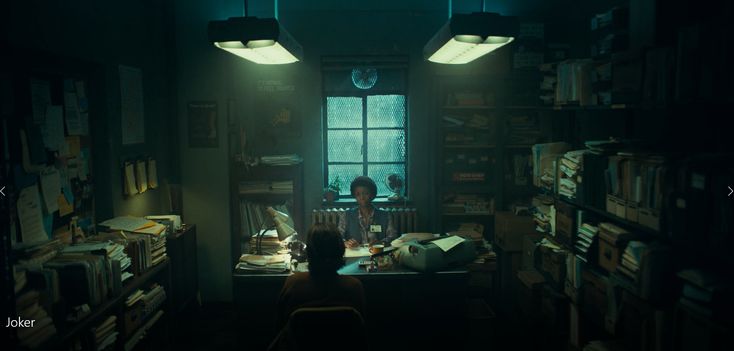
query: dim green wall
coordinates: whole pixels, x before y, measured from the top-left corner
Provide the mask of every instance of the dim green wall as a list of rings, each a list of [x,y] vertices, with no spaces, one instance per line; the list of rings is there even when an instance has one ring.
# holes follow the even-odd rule
[[[176,141],[171,124],[169,47],[171,31],[167,25],[169,14],[167,1],[132,2],[124,1],[65,1],[13,0],[10,4],[6,22],[8,44],[19,49],[38,51],[50,57],[58,57],[73,61],[90,62],[104,71],[101,77],[105,93],[99,109],[90,111],[93,167],[97,221],[101,221],[117,215],[142,215],[165,212],[163,189],[152,190],[128,199],[122,196],[121,164],[128,157],[149,156],[156,159],[160,184],[174,175],[175,155],[170,145]],[[142,69],[145,116],[145,144],[123,146],[121,142],[120,98],[118,70],[120,64]]]

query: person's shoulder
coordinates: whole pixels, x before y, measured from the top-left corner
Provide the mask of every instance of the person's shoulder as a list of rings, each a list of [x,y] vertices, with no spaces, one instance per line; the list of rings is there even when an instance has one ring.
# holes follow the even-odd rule
[[[340,275],[339,278],[344,285],[353,286],[357,287],[357,286],[361,287],[362,285],[361,281],[358,279],[352,276],[346,275]]]
[[[307,272],[296,272],[287,277],[285,284],[288,285],[295,285],[300,283],[307,282],[311,280],[310,274]]]

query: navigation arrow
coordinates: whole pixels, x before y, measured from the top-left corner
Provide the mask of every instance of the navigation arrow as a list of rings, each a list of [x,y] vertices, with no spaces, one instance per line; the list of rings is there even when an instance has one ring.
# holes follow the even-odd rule
[[[0,194],[2,194],[2,196],[7,196],[4,194],[5,186],[2,186],[2,188],[0,188]]]
[[[734,194],[734,189],[731,188],[731,186],[728,186],[728,188],[730,191],[731,192],[727,195],[728,197],[732,195],[733,192]]]

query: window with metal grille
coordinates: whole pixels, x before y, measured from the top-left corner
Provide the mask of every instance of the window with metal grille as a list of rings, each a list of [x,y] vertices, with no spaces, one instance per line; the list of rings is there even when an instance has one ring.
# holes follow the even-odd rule
[[[326,187],[338,178],[340,182],[340,195],[351,196],[349,186],[354,177],[365,175],[373,179],[377,185],[378,191],[377,196],[387,196],[392,193],[385,179],[392,174],[397,174],[405,181],[407,166],[407,102],[406,79],[407,67],[401,62],[374,62],[370,64],[346,64],[342,62],[325,62],[323,66],[324,88],[324,159],[326,159],[324,185]],[[404,181],[403,194],[407,188],[407,182]]]

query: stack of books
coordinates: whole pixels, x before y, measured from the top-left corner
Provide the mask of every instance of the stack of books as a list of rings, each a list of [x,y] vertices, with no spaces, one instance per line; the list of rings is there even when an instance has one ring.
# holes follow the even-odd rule
[[[260,240],[260,247],[263,254],[273,255],[277,253],[284,248],[278,237],[277,231],[273,229],[261,231],[262,237],[258,239],[260,235],[258,234],[251,236],[250,243],[251,252],[255,253],[257,246],[257,241]]]
[[[271,192],[275,194],[292,194],[293,192],[293,181],[274,181],[272,182],[271,183]]]
[[[537,116],[531,116],[526,113],[525,114],[521,114],[509,116],[507,123],[508,131],[507,143],[515,145],[530,145],[538,142],[541,137],[541,133]]]
[[[166,259],[167,255],[166,250],[166,236],[153,236],[152,246],[151,251],[151,264],[154,266],[162,262]]]
[[[114,346],[117,339],[118,332],[117,331],[116,322],[117,316],[112,315],[107,318],[100,324],[92,329],[92,331],[97,351],[100,351],[108,349],[114,349]]]
[[[536,231],[543,233],[550,233],[552,228],[553,212],[553,198],[546,196],[541,195],[533,197],[531,211],[536,227]]]
[[[444,200],[442,206],[444,214],[464,214],[487,215],[494,214],[495,211],[494,198],[486,198],[485,196],[474,194],[448,194]]]
[[[270,181],[245,181],[239,183],[239,194],[251,194],[270,193]]]
[[[30,244],[31,245],[18,244],[13,246],[13,250],[16,257],[18,257],[18,265],[25,267],[41,267],[46,262],[55,257],[63,246],[59,239],[53,239],[42,242]]]
[[[638,279],[638,275],[642,258],[647,248],[646,244],[640,241],[630,241],[623,253],[621,263],[617,268],[617,271],[621,273],[636,282]]]
[[[157,284],[153,284],[149,290],[143,294],[140,299],[143,305],[143,311],[144,319],[156,312],[161,306],[166,299],[166,293],[163,287]]]
[[[589,150],[575,150],[566,152],[560,160],[558,167],[559,180],[558,193],[570,199],[576,199],[577,184],[580,182],[580,172],[582,168],[583,155]]]
[[[540,99],[543,105],[553,105],[555,101],[555,93],[556,85],[558,80],[556,71],[557,65],[556,63],[544,63],[539,66],[539,70],[543,75],[543,79],[540,85]]]
[[[570,145],[563,142],[536,144],[532,146],[533,180],[534,185],[543,189],[553,191],[555,184],[555,166],[556,159],[562,155],[570,149]]]
[[[596,254],[592,248],[594,246],[597,235],[599,230],[597,226],[592,225],[588,223],[582,223],[578,228],[576,240],[574,246],[577,255],[583,262],[587,262],[591,259],[595,258]]]
[[[21,321],[34,320],[33,327],[21,327],[17,328],[17,334],[20,345],[32,349],[37,347],[49,338],[57,333],[55,326],[52,319],[41,305],[39,292],[36,290],[27,290],[17,296],[16,301],[16,308]]]

